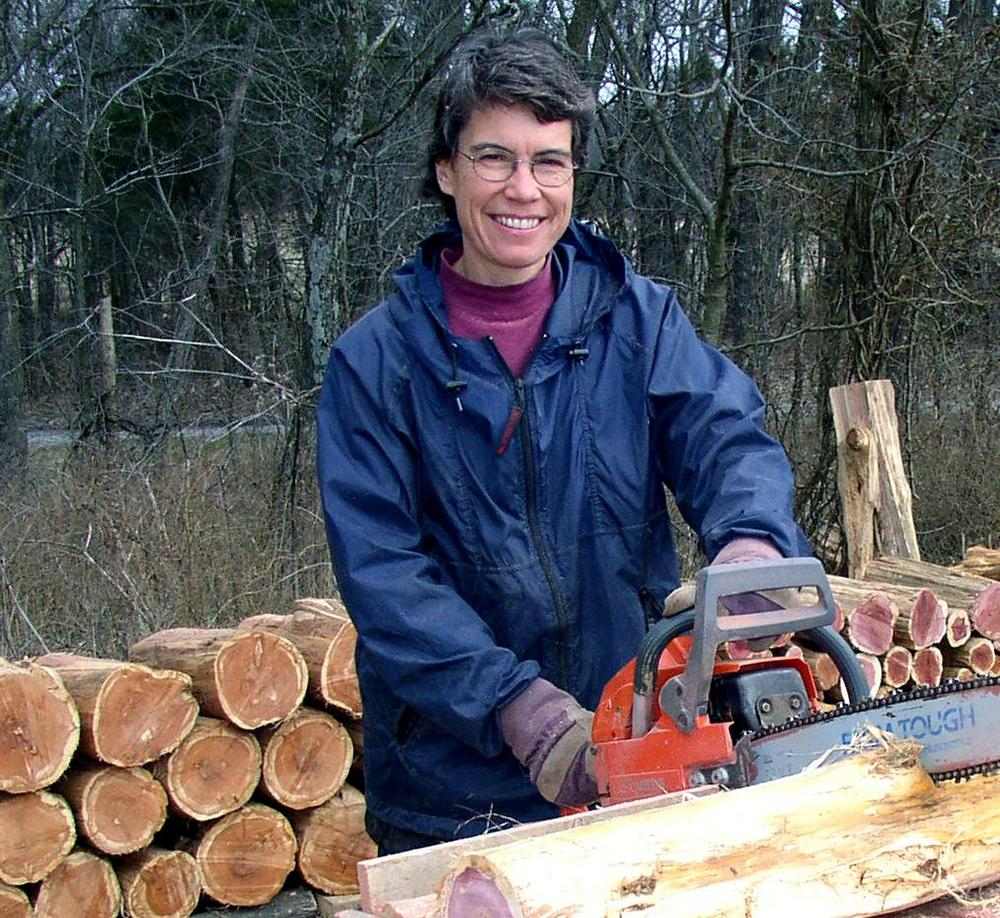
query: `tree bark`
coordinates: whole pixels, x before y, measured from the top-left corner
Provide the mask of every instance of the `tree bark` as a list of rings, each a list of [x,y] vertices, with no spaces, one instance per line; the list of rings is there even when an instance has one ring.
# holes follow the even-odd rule
[[[261,772],[261,752],[258,740],[253,733],[241,730],[223,719],[199,717],[194,727],[177,749],[151,766],[152,772],[164,787],[171,807],[185,817],[199,821],[215,819],[234,811],[247,803],[259,783]]]
[[[45,790],[10,796],[0,794],[0,881],[12,885],[21,885],[41,881],[64,860],[73,849],[76,839],[76,832],[71,809],[64,799]]]
[[[119,918],[122,902],[121,891],[117,877],[110,861],[87,851],[77,849],[64,860],[41,882],[35,904],[35,918],[67,918],[73,914],[87,918]]]
[[[67,800],[73,811],[78,833],[99,851],[112,855],[128,854],[147,846],[164,824],[167,814],[167,798],[163,788],[146,769],[135,767],[128,768],[92,763],[75,766],[59,784],[57,790]]]
[[[80,720],[76,705],[56,672],[30,662],[13,664],[0,658],[0,733],[0,792],[23,793],[41,789],[54,783],[66,770],[78,745],[80,736]]]
[[[156,667],[176,669],[189,674],[194,694],[206,714],[227,719],[238,727],[249,730],[282,720],[294,711],[303,700],[308,682],[308,671],[303,658],[293,644],[276,634],[225,629],[176,628],[157,632],[133,645],[129,652],[130,658]]]
[[[106,763],[126,767],[144,765],[175,749],[193,725],[198,713],[198,705],[191,691],[191,680],[181,672],[167,669],[154,670],[140,664],[59,653],[39,657],[36,662],[57,671],[79,709],[81,726],[80,749],[89,756]]]

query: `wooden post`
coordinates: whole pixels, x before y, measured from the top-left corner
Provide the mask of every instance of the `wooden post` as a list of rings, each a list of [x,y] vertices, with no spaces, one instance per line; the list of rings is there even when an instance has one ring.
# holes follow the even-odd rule
[[[836,387],[829,391],[838,445],[838,482],[842,505],[848,552],[848,572],[850,577],[863,577],[866,563],[878,553],[919,560],[920,555],[912,513],[912,497],[902,461],[892,383],[886,380],[877,380]]]

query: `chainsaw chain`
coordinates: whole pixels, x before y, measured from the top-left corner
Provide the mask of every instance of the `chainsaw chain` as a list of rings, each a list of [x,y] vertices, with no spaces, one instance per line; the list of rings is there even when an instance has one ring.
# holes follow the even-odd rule
[[[1000,677],[981,676],[965,682],[952,680],[938,686],[906,690],[898,689],[883,698],[866,700],[853,705],[845,703],[830,711],[817,713],[798,719],[788,721],[784,724],[766,727],[746,735],[751,745],[755,740],[813,724],[837,719],[843,716],[886,708],[902,700],[929,699],[991,686],[1000,686]],[[961,782],[979,774],[990,774],[1000,771],[1000,759],[971,766],[930,774],[931,779],[936,783],[951,781]]]

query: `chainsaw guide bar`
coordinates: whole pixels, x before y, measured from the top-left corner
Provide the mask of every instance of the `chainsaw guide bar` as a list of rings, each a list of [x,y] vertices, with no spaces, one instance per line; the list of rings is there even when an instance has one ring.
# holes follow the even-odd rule
[[[826,755],[830,762],[853,754],[852,741],[855,734],[870,725],[903,739],[911,739],[923,744],[920,761],[934,782],[959,781],[1000,770],[998,741],[1000,728],[1000,678],[983,676],[966,682],[952,681],[939,686],[906,691],[897,690],[884,698],[842,705],[831,711],[814,714],[746,734],[743,739],[749,747],[749,783],[755,784],[800,772],[810,761]]]

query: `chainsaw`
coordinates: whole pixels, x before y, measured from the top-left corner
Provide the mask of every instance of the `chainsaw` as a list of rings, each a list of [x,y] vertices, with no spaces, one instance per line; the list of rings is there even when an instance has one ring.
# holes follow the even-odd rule
[[[600,803],[606,805],[712,784],[732,789],[762,783],[799,772],[822,757],[827,764],[852,753],[854,736],[869,725],[922,745],[921,763],[934,780],[957,779],[1000,769],[1000,679],[985,677],[871,699],[868,682],[851,647],[832,627],[836,607],[826,575],[817,559],[798,558],[707,567],[697,575],[694,608],[658,622],[647,633],[634,660],[624,666],[607,684],[595,712],[592,730]],[[772,656],[743,660],[719,660],[716,652],[725,642],[775,637],[794,633],[798,644],[829,655],[837,665],[848,701],[824,712],[808,663],[793,656]],[[719,615],[719,600],[735,594],[792,588],[816,601],[793,608],[743,615]]]

